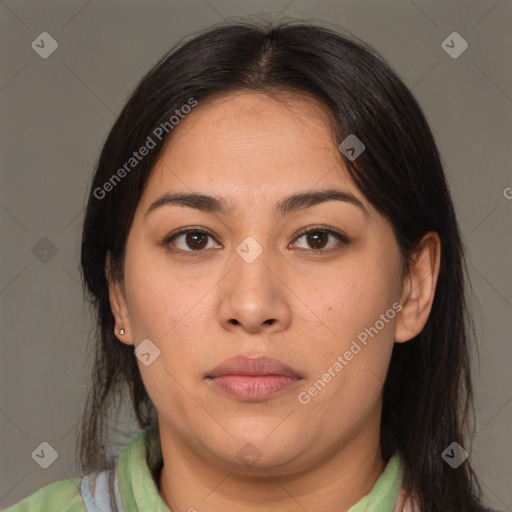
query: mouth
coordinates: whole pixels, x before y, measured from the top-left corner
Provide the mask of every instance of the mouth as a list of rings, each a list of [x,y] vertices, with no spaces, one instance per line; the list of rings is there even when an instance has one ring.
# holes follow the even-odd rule
[[[227,360],[220,364],[209,374],[205,378],[215,390],[228,395],[237,400],[245,402],[262,402],[296,387],[303,379],[297,372],[281,361],[266,357],[250,358],[239,356]]]

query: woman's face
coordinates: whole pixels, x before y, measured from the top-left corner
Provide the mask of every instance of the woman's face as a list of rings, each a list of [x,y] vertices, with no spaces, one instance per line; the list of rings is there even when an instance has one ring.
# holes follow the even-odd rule
[[[127,242],[123,291],[117,309],[124,311],[125,342],[138,346],[140,372],[149,395],[158,412],[162,441],[174,444],[218,465],[247,472],[252,465],[284,474],[310,467],[330,455],[378,443],[382,390],[394,340],[402,287],[399,250],[390,224],[371,206],[349,178],[322,108],[311,99],[289,96],[272,97],[245,91],[198,105],[174,130],[173,137],[152,172],[137,209]],[[170,201],[170,194],[201,194],[215,199],[182,203]],[[259,357],[273,358],[289,368],[263,360]],[[195,232],[172,235],[185,226]],[[312,195],[327,190],[334,191],[321,198]]]

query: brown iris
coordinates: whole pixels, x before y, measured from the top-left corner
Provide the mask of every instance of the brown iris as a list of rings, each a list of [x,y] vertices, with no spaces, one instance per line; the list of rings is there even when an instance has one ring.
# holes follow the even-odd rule
[[[208,235],[203,233],[197,232],[191,232],[186,234],[186,240],[187,246],[194,250],[199,249],[203,249],[207,245],[208,241]]]
[[[308,233],[306,235],[308,242],[310,246],[315,249],[319,249],[324,248],[328,239],[328,233],[323,232],[319,231]]]

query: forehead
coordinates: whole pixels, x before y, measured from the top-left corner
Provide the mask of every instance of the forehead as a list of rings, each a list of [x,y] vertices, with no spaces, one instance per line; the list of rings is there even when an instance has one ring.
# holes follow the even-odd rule
[[[316,100],[308,97],[281,93],[269,95],[257,92],[241,92],[222,96],[200,104],[181,121],[172,133],[150,177],[146,190],[147,201],[163,191],[172,190],[209,192],[224,197],[265,198],[276,200],[284,195],[308,189],[342,187],[365,201],[350,178],[344,166],[325,107]]]

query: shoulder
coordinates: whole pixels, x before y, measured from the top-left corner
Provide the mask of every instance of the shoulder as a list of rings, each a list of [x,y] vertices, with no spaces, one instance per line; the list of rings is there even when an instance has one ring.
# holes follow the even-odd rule
[[[43,487],[31,495],[4,511],[6,512],[36,512],[40,511],[71,512],[87,512],[81,495],[80,488],[81,477],[77,477],[70,479],[56,482]]]
[[[87,475],[60,481],[47,485],[28,497],[3,512],[79,512],[96,511],[109,512],[115,510],[133,509],[152,510],[165,510],[153,476],[159,469],[163,461],[159,441],[158,428],[154,426],[134,436],[117,459],[112,467],[94,471]],[[137,508],[141,503],[147,506]]]

